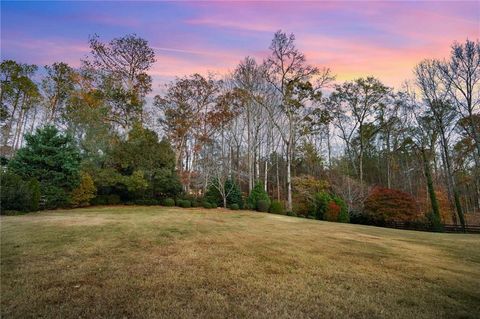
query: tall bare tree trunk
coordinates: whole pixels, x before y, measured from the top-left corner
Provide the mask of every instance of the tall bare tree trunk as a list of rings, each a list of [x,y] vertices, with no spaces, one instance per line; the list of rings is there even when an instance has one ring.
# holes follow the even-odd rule
[[[288,212],[293,210],[292,199],[292,192],[291,171],[292,153],[292,149],[291,141],[289,141],[287,145],[287,196],[287,208]]]
[[[264,171],[264,188],[265,192],[269,193],[268,192],[268,186],[267,188],[268,182],[268,162],[269,161],[265,160]]]
[[[331,128],[327,127],[327,142],[328,154],[328,158],[329,168],[333,167],[332,166],[331,159],[331,144],[330,133],[330,129]]]
[[[424,165],[424,173],[426,178],[427,184],[427,188],[429,196],[432,209],[432,220],[433,226],[436,231],[441,230],[441,220],[438,201],[435,192],[433,182],[429,160],[429,158],[426,153],[426,151],[422,146],[421,152]]]
[[[248,104],[247,109],[247,147],[248,165],[247,163],[248,169],[248,188],[249,194],[250,194],[253,188],[253,186],[254,180],[253,175],[252,144],[251,135],[251,115],[250,104]]]
[[[12,112],[9,118],[8,122],[4,127],[4,131],[2,132],[3,136],[3,146],[7,146],[9,144],[9,140],[12,133],[12,129],[15,116],[18,107],[18,103],[20,99],[20,90],[18,90],[15,96],[15,102],[13,103],[13,107]],[[13,147],[14,142],[12,139],[12,149]]]
[[[277,200],[279,200],[280,202],[281,197],[280,190],[280,186],[279,169],[279,157],[277,152],[276,154],[276,176],[277,196]]]
[[[447,179],[451,189],[457,214],[459,218],[462,227],[465,232],[465,220],[461,204],[458,190],[456,185],[455,180],[451,166],[451,161],[449,152],[448,147],[447,138],[446,140],[445,132],[441,129],[441,143],[446,167]]]

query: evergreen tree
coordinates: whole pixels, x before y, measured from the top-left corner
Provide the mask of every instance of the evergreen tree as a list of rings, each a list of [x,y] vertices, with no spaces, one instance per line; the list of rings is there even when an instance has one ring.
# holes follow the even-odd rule
[[[37,129],[35,134],[26,134],[26,146],[18,151],[9,163],[9,169],[13,172],[21,176],[25,181],[33,178],[39,181],[41,190],[41,194],[45,201],[45,208],[52,208],[61,207],[68,204],[70,199],[69,195],[74,188],[78,186],[80,178],[79,172],[80,166],[80,157],[79,152],[71,136],[60,134],[58,130],[52,126],[46,126],[43,128]]]
[[[267,206],[271,205],[270,204],[270,199],[267,193],[264,189],[264,186],[262,182],[258,181],[255,185],[247,200],[248,206],[251,209],[257,209],[257,205],[259,200],[265,201],[269,204]]]
[[[234,204],[237,204],[240,209],[243,209],[243,197],[239,187],[237,183],[232,179],[228,179],[225,181],[226,199],[228,208],[229,207]]]
[[[209,183],[209,185],[205,194],[204,199],[206,202],[214,204],[218,206],[223,206],[223,201],[222,196],[219,189],[218,180],[214,179]]]

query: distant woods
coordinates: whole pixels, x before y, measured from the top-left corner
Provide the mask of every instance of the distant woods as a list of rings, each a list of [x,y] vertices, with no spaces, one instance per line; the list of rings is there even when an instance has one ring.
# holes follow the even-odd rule
[[[135,35],[129,35],[106,42],[97,36],[90,38],[90,53],[77,69],[59,61],[43,68],[10,60],[1,62],[1,146],[4,165],[26,144],[24,136],[47,124],[71,137],[80,157],[79,177],[89,188],[96,187],[95,195],[118,196],[120,201],[131,198],[159,198],[182,193],[201,198],[215,184],[226,206],[229,192],[249,194],[260,184],[269,197],[284,205],[285,211],[309,215],[317,193],[328,193],[331,198],[342,198],[351,216],[363,213],[365,200],[372,211],[381,210],[371,196],[384,200],[384,195],[409,200],[408,210],[428,217],[433,223],[450,222],[466,225],[465,214],[480,213],[480,44],[478,40],[452,44],[450,56],[441,61],[428,59],[419,62],[412,72],[414,79],[395,90],[370,75],[342,83],[336,82],[333,70],[311,65],[304,54],[295,46],[295,35],[277,31],[269,47],[271,53],[263,62],[250,57],[244,58],[230,75],[219,76],[195,74],[180,77],[165,85],[163,93],[146,102],[154,84],[149,72],[156,60],[154,51],[145,40]],[[331,200],[331,210],[343,215],[343,206]]]

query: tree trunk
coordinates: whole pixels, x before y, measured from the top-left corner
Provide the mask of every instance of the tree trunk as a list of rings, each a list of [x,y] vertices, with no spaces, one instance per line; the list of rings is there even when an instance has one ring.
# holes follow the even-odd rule
[[[25,110],[22,108],[20,112],[18,121],[17,122],[15,133],[13,144],[14,151],[18,149],[18,143],[19,143],[23,127],[23,123]]]
[[[257,151],[255,153],[255,180],[260,181],[260,147],[258,147]]]
[[[7,146],[9,143],[10,136],[12,133],[12,129],[16,111],[17,111],[18,104],[20,97],[20,90],[18,90],[15,96],[15,101],[13,104],[13,108],[8,122],[5,126],[5,131],[1,133],[5,135],[3,137],[4,141],[2,142],[3,146]],[[12,147],[13,149],[13,144],[14,142],[12,139]]]
[[[438,201],[435,193],[429,160],[429,159],[424,148],[422,148],[421,151],[424,164],[424,173],[426,178],[427,184],[427,188],[429,196],[432,209],[432,223],[435,230],[440,231],[442,227],[441,224],[441,220]]]
[[[292,154],[291,146],[292,148],[290,141],[287,145],[287,208],[288,212],[293,210],[292,199],[292,194],[291,175],[291,168]]]
[[[279,169],[279,157],[277,152],[276,155],[276,177],[277,195],[277,199],[279,202],[281,197],[280,192],[280,186]]]
[[[472,131],[472,136],[474,141],[476,145],[477,154],[476,157],[477,158],[476,163],[478,163],[480,158],[480,135],[477,131],[475,123],[473,117],[473,109],[470,105],[469,107],[469,120]],[[477,170],[480,169],[477,165]]]
[[[32,135],[35,127],[36,119],[38,111],[38,109],[35,105],[34,110],[34,112],[32,120],[30,127],[30,132]]]
[[[386,157],[387,175],[387,186],[390,190],[391,186],[391,175],[390,160],[391,162],[390,155],[390,136],[388,132],[387,135],[387,139],[386,143],[387,148]]]
[[[359,157],[359,166],[360,184],[362,189],[361,191],[363,196],[363,150],[361,145],[361,147]]]
[[[462,209],[459,195],[451,167],[451,163],[450,154],[449,155],[447,140],[445,136],[445,132],[441,131],[441,135],[442,143],[441,143],[444,155],[447,173],[447,179],[451,187],[452,192],[455,206],[458,217],[459,217],[462,228],[465,232],[465,222],[464,215]]]
[[[19,140],[19,148],[22,148],[24,140],[23,135],[25,132],[27,128],[28,116],[29,111],[28,109],[25,113],[23,123],[22,135]]]
[[[14,150],[18,149],[18,144],[20,140],[23,127],[23,123],[25,115],[26,110],[25,109],[26,97],[27,99],[26,93],[24,93],[21,106],[20,108],[20,112],[16,127],[13,145]]]
[[[264,182],[265,192],[269,193],[268,192],[268,161],[265,161],[265,175]]]
[[[327,140],[328,156],[328,165],[330,169],[332,167],[331,158],[331,146],[330,133],[330,129],[327,125]]]
[[[359,160],[359,175],[361,188],[361,192],[362,198],[364,194],[363,179],[363,150],[363,126],[362,122],[360,122],[359,129],[359,139],[360,143]]]
[[[253,188],[253,176],[252,149],[251,132],[250,105],[248,105],[247,108],[247,147],[248,165],[247,163],[248,169],[248,188],[249,194],[250,194]]]

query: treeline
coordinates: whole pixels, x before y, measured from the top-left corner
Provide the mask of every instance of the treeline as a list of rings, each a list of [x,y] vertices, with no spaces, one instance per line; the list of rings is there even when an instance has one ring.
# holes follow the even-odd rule
[[[196,74],[175,79],[147,104],[153,85],[149,71],[155,61],[154,51],[144,39],[131,34],[105,43],[96,36],[89,39],[91,52],[76,70],[61,61],[39,71],[37,66],[6,60],[1,63],[1,102],[3,189],[10,185],[25,185],[15,189],[32,189],[32,198],[39,198],[40,207],[80,206],[90,204],[143,203],[169,203],[254,209],[321,219],[379,224],[393,220],[429,223],[439,228],[442,223],[467,224],[467,216],[479,213],[480,205],[480,43],[471,41],[453,44],[450,56],[443,61],[424,60],[413,70],[414,80],[396,91],[372,76],[338,84],[330,69],[311,66],[295,45],[295,36],[278,31],[270,44],[270,54],[262,63],[246,56],[232,73],[222,77]],[[2,191],[2,210],[7,200]]]

